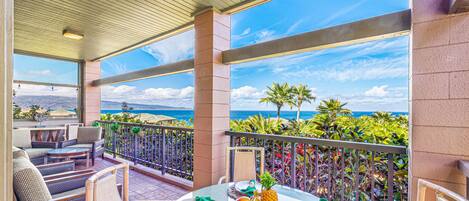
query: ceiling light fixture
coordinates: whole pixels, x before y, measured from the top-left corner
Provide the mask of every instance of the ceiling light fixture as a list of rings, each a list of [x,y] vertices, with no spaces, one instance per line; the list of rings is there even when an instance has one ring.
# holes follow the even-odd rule
[[[64,37],[76,40],[81,40],[84,36],[83,34],[79,33],[69,30],[63,30],[63,35]]]

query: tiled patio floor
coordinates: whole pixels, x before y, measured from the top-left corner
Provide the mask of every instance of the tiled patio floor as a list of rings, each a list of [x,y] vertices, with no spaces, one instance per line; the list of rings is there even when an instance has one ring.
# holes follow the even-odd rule
[[[129,177],[129,199],[132,201],[149,201],[176,200],[180,197],[187,193],[187,190],[181,188],[164,182],[137,172],[130,170]],[[98,171],[115,164],[111,162],[100,158],[98,158],[95,164],[92,168]],[[78,161],[77,164],[78,165],[77,169],[84,169],[84,161]],[[117,181],[122,181],[121,179]]]

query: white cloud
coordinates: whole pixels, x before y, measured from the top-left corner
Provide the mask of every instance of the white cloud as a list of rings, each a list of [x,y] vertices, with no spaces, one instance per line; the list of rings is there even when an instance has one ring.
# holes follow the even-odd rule
[[[251,31],[251,29],[249,28],[247,28],[241,33],[241,37],[242,36],[249,34]]]
[[[376,80],[380,79],[391,78],[404,77],[408,75],[408,71],[407,67],[374,67],[370,68],[357,68],[342,70],[343,71],[337,70],[331,70],[324,72],[324,76],[330,79],[334,79],[340,81],[346,81],[369,80]]]
[[[275,37],[274,38],[275,31],[266,29],[265,29],[257,33],[256,34],[256,38],[255,42],[258,43],[268,41],[274,39]]]
[[[362,93],[358,93],[350,95],[341,95],[343,94],[329,96],[325,97],[320,97],[320,100],[330,98],[336,98],[343,102],[347,103],[346,107],[351,109],[353,111],[408,111],[408,87],[390,87],[386,85],[382,86],[376,86]]]
[[[331,64],[325,68],[321,66],[329,64],[322,64],[322,63],[306,67],[302,66],[298,68],[290,69],[286,72],[283,72],[283,75],[289,77],[314,77],[321,79],[334,80],[343,82],[347,81],[370,80],[376,80],[392,78],[400,78],[408,76],[408,67],[400,56],[396,58],[384,59],[377,59],[369,58],[345,61]]]
[[[32,85],[26,84],[16,85],[17,84],[13,85],[13,89],[15,92],[16,96],[30,95],[33,96],[57,96],[76,97],[77,95],[77,90],[76,88],[64,87],[53,87],[53,89],[52,86]]]
[[[189,86],[181,89],[167,88],[149,88],[144,90],[143,92],[146,98],[154,100],[171,99],[181,99],[192,98],[194,93],[194,88],[191,86]]]
[[[389,92],[385,90],[389,87],[387,85],[383,85],[381,86],[375,86],[368,90],[364,93],[365,96],[378,97],[382,97],[386,96]]]
[[[191,30],[180,34],[163,40],[144,47],[141,49],[150,54],[162,64],[171,63],[179,61],[193,57],[194,51],[194,30]]]
[[[36,70],[36,71],[34,70],[26,71],[26,74],[36,76],[48,76],[52,75],[52,74],[51,70],[47,69],[43,70]]]
[[[137,89],[133,86],[121,85],[117,87],[115,87],[112,89],[112,93],[119,94],[124,94],[129,93]]]
[[[108,63],[110,67],[110,68],[102,69],[102,74],[105,76],[109,76],[121,74],[129,72],[129,71],[126,64],[121,63],[112,61],[110,60],[105,60],[102,62]]]
[[[285,34],[286,35],[293,33],[299,26],[303,21],[302,19],[300,20],[299,20],[292,24],[287,30]]]
[[[192,86],[188,86],[183,88],[155,88],[139,89],[133,86],[123,85],[117,86],[103,86],[102,89],[102,95],[101,93],[102,100],[110,101],[121,102],[125,101],[130,103],[149,104],[157,104],[178,107],[184,107],[191,108],[193,105],[194,88]]]
[[[259,99],[263,94],[264,93],[258,90],[258,89],[251,86],[242,86],[244,87],[236,88],[231,90],[231,95],[232,99]]]
[[[138,93],[139,92],[137,88],[133,86],[123,85],[116,86],[112,86],[108,85],[109,86],[105,86],[101,87],[101,91],[102,97],[105,100],[115,100],[126,99],[131,97],[135,97]]]
[[[366,1],[367,0],[360,0],[362,1],[358,1],[351,5],[347,7],[345,7],[335,12],[330,16],[317,23],[319,27],[320,26],[327,26],[331,24],[331,22],[340,17],[344,15],[348,14],[354,10]]]

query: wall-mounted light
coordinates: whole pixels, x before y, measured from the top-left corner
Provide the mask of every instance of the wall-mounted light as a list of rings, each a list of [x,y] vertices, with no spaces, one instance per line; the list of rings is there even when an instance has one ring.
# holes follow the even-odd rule
[[[84,36],[83,34],[73,31],[65,29],[64,31],[63,29],[63,35],[64,37],[76,40],[81,40]]]

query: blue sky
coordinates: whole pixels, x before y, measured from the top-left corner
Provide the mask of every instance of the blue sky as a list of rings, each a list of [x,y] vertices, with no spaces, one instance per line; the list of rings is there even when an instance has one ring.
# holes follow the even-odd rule
[[[319,100],[327,98],[337,98],[348,103],[348,107],[357,111],[408,111],[408,36],[370,42],[356,45],[316,51],[283,57],[240,64],[232,65],[232,110],[271,110],[274,106],[258,103],[258,99],[264,95],[265,88],[275,82],[287,82],[291,84],[305,84],[312,88]],[[345,0],[298,0],[294,1],[284,0],[272,0],[271,2],[255,7],[232,16],[232,49],[252,44],[341,24],[371,17],[408,9],[408,0],[359,0],[355,1]],[[193,107],[193,73],[180,74],[154,78],[104,87],[102,97],[106,100],[125,101],[139,103]],[[121,55],[107,59],[102,62],[102,73],[104,77],[169,63],[193,57],[193,30]],[[18,60],[24,60],[16,56],[15,74],[24,74]],[[303,110],[314,110],[319,101],[306,105]]]

